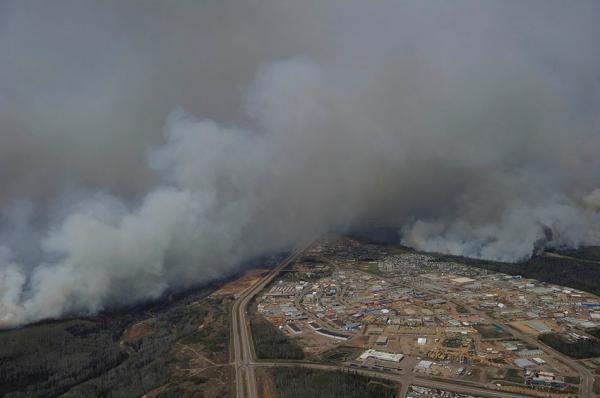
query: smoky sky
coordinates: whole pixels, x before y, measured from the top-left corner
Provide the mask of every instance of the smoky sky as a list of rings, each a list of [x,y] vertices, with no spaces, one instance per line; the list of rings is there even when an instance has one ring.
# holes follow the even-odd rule
[[[418,249],[515,262],[530,256],[541,246],[575,246],[600,243],[600,46],[600,7],[597,2],[527,1],[410,1],[148,1],[19,1],[0,1],[0,326],[8,327],[65,314],[93,313],[106,308],[157,298],[170,289],[179,289],[232,273],[247,258],[309,241],[323,232],[367,225],[394,225],[401,231],[404,243]]]

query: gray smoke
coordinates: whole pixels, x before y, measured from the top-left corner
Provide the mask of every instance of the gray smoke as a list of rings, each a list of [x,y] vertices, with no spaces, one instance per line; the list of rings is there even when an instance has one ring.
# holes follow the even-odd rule
[[[282,1],[80,1],[23,1],[0,1],[0,328],[68,314],[93,313],[103,309],[157,298],[170,289],[180,289],[234,272],[242,260],[307,241],[326,231],[373,225],[402,225],[403,242],[420,249],[505,261],[523,260],[543,246],[575,246],[600,243],[600,118],[599,6],[597,2],[440,2]]]

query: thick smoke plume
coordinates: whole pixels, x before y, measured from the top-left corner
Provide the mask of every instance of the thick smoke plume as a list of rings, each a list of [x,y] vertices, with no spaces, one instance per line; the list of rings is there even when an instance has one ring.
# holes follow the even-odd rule
[[[404,243],[415,248],[504,261],[518,261],[545,247],[575,246],[600,243],[600,52],[597,2],[454,2],[272,1],[158,2],[148,1],[89,2],[85,1],[0,1],[0,253],[0,328],[68,314],[83,314],[157,298],[170,289],[180,289],[232,273],[245,259],[305,242],[326,231],[377,225],[394,225],[401,229]]]

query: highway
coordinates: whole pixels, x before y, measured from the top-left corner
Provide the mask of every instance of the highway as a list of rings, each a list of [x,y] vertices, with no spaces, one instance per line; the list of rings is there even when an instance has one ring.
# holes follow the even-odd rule
[[[401,383],[402,387],[400,396],[403,398],[410,384],[424,387],[445,389],[446,390],[492,398],[513,398],[522,397],[522,395],[490,389],[483,386],[457,384],[447,381],[433,380],[423,376],[412,373],[404,374],[397,374],[357,368],[351,368],[339,365],[320,364],[316,363],[272,360],[258,361],[255,355],[251,332],[247,318],[247,307],[251,300],[278,275],[280,271],[297,260],[306,248],[293,252],[276,267],[269,271],[265,276],[243,291],[234,303],[232,310],[232,331],[236,393],[237,398],[258,398],[258,392],[255,372],[255,368],[262,367],[276,367],[299,366],[324,370],[344,370],[364,375]]]
[[[431,380],[414,374],[399,375],[371,370],[367,370],[358,368],[351,368],[343,366],[302,362],[266,361],[259,362],[251,362],[254,367],[301,367],[331,371],[342,370],[371,377],[388,380],[401,383],[405,392],[409,385],[413,385],[432,388],[436,388],[448,390],[460,393],[470,394],[493,398],[522,398],[522,395],[501,391],[497,391],[475,386],[457,384],[435,380]]]
[[[294,251],[276,267],[271,270],[261,279],[243,291],[235,302],[232,309],[232,332],[234,352],[234,361],[236,385],[236,396],[239,398],[257,398],[258,394],[256,385],[255,368],[256,364],[250,328],[246,318],[247,312],[247,306],[254,296],[273,280],[279,273],[284,268],[295,261],[304,252],[306,248],[302,248]]]

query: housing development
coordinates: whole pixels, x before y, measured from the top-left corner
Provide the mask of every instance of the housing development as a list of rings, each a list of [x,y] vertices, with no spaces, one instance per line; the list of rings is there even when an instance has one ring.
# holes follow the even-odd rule
[[[589,293],[521,277],[494,272],[464,264],[457,260],[419,253],[400,247],[371,244],[344,237],[330,236],[315,243],[296,261],[285,267],[255,298],[255,311],[302,348],[306,360],[324,361],[351,371],[397,376],[405,381],[402,392],[407,397],[456,397],[486,395],[463,391],[468,386],[499,394],[548,397],[593,396],[594,373],[600,368],[600,361],[591,358],[576,360],[544,344],[550,338],[572,345],[595,340],[593,333],[600,325],[600,298]]]

